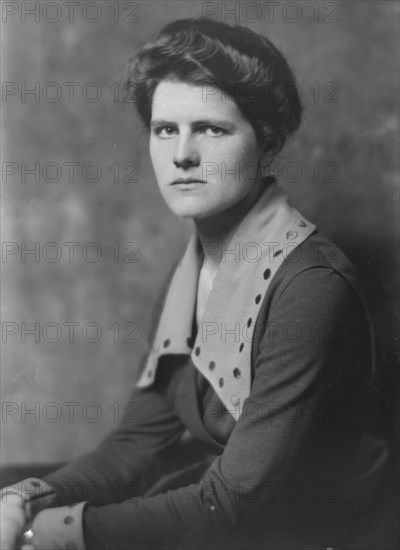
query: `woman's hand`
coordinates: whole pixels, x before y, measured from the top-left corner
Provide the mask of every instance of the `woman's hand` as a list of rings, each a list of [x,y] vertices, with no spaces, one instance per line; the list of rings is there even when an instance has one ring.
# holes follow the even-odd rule
[[[0,546],[1,550],[15,550],[17,547],[17,542],[24,532],[26,524],[26,515],[24,507],[21,501],[21,496],[19,495],[8,494],[6,497],[6,501],[0,503]]]

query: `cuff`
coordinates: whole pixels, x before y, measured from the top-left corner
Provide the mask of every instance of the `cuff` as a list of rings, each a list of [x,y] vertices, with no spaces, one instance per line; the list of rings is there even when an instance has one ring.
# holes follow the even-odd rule
[[[32,543],[34,547],[43,550],[86,550],[83,532],[83,511],[88,502],[81,502],[81,503],[44,510],[39,513],[33,522],[31,530],[33,534]]]
[[[0,493],[1,502],[6,503],[8,495],[18,495],[21,500],[21,504],[25,509],[27,522],[32,521],[32,520],[38,512],[54,503],[57,499],[57,495],[55,490],[52,486],[40,479],[36,478],[28,478],[20,482],[2,489]]]

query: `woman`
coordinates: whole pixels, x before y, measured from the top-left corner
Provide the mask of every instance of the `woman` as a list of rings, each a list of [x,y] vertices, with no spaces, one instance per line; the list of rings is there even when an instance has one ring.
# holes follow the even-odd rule
[[[353,268],[348,259],[289,203],[269,173],[271,162],[300,123],[301,106],[294,78],[283,56],[268,39],[246,28],[188,18],[165,26],[156,41],[145,46],[127,68],[127,86],[150,133],[150,153],[161,194],[175,215],[194,220],[194,233],[181,260],[171,274],[156,308],[151,349],[130,400],[134,407],[116,429],[95,450],[41,480],[33,478],[2,491],[8,502],[3,508],[3,548],[14,548],[21,533],[33,519],[30,544],[40,549],[229,548],[347,547],[360,510],[365,510],[377,493],[387,459],[387,448],[377,426],[379,409],[375,395],[366,393],[373,368],[373,344],[372,331]]]

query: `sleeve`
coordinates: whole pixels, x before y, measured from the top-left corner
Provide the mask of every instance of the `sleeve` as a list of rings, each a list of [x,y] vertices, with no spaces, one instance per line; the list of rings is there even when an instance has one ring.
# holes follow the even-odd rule
[[[364,313],[358,298],[346,280],[332,270],[325,268],[315,268],[303,272],[292,279],[271,307],[268,320],[269,327],[280,328],[271,342],[271,330],[265,330],[260,346],[251,393],[244,403],[243,412],[233,430],[222,455],[215,460],[199,482],[150,497],[136,497],[117,504],[98,506],[88,505],[83,518],[85,538],[88,550],[185,548],[189,549],[206,547],[212,537],[215,543],[221,533],[227,533],[264,501],[250,498],[254,491],[280,481],[297,464],[315,428],[312,411],[325,403],[347,380],[354,378],[354,368],[362,346],[368,344],[368,335],[362,330]],[[289,329],[302,332],[300,338],[288,333]],[[288,417],[293,411],[297,414],[295,423]]]
[[[136,413],[134,417],[122,422],[102,443],[97,449],[72,462],[63,468],[45,478],[46,485],[52,487],[55,492],[51,502],[47,503],[42,499],[42,505],[37,506],[32,528],[34,548],[54,550],[85,550],[82,515],[89,504],[96,506],[124,501],[129,497],[143,494],[161,475],[165,453],[173,444],[179,440],[185,428],[181,420],[175,415],[163,394],[156,386],[152,391],[135,390],[132,395],[130,405],[134,404]]]
[[[181,420],[174,412],[165,394],[164,388],[166,381],[159,377],[149,390],[141,391],[135,388],[131,395],[126,412],[119,425],[101,443],[97,448],[41,479],[29,478],[2,491],[2,499],[8,494],[18,494],[25,507],[28,521],[33,521],[34,542],[38,548],[75,548],[81,550],[84,546],[82,527],[82,513],[89,502],[98,505],[123,501],[133,495],[143,494],[161,475],[164,453],[171,449],[185,431],[185,427]],[[148,339],[152,341],[162,309],[164,301],[175,266],[174,265],[153,308],[151,328]],[[147,354],[141,359],[143,364]]]
[[[56,489],[57,499],[52,505],[59,506],[89,500],[99,505],[124,500],[130,496],[141,494],[158,478],[158,465],[162,460],[163,453],[179,440],[185,429],[181,419],[176,415],[167,399],[164,389],[166,381],[159,377],[147,392],[134,388],[126,407],[126,411],[119,424],[100,444],[96,449],[72,461],[55,472],[44,477],[44,481]],[[169,274],[153,309],[151,324],[148,340],[152,343],[164,302],[174,270],[175,264]],[[146,353],[141,360],[140,370],[146,359]]]
[[[20,495],[21,503],[25,505],[27,519],[32,521],[33,541],[35,548],[54,550],[85,550],[83,535],[82,515],[88,503],[95,505],[120,502],[131,496],[143,494],[163,473],[163,464],[165,455],[180,438],[185,430],[185,426],[172,410],[166,398],[156,382],[152,390],[142,391],[136,390],[132,393],[129,411],[120,424],[96,449],[41,480],[36,478],[30,478],[3,490],[1,495],[5,500],[8,494]],[[135,413],[132,418],[132,405]]]

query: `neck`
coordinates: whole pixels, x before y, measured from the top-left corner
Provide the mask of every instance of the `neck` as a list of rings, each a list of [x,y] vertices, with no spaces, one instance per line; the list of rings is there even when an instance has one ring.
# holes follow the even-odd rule
[[[235,231],[242,220],[257,201],[265,190],[268,185],[268,181],[263,180],[260,185],[254,187],[246,197],[231,207],[222,212],[206,218],[196,219],[194,221],[203,249],[204,255],[204,261],[210,270],[216,271],[222,259],[222,253],[226,250]]]

